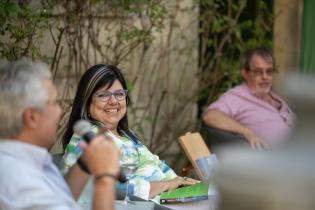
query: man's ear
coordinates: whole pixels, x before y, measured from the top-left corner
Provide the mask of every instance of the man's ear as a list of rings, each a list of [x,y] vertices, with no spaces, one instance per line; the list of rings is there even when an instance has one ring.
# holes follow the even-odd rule
[[[33,128],[33,129],[38,127],[39,123],[40,123],[39,120],[39,111],[33,108],[29,108],[25,110],[23,114],[23,122],[25,127]]]

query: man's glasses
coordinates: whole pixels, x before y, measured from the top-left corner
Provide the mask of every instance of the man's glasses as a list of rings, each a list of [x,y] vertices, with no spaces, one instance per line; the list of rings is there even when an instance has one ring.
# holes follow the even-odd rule
[[[275,72],[274,69],[270,68],[272,69],[268,69],[265,71],[262,69],[253,69],[248,72],[252,73],[255,77],[261,77],[265,74],[268,76],[273,76]]]
[[[117,90],[113,92],[107,91],[98,91],[94,94],[97,98],[99,100],[103,102],[106,102],[112,97],[110,96],[114,96],[116,100],[120,101],[125,99],[127,95],[128,91],[129,90],[125,90],[121,89],[122,90]]]

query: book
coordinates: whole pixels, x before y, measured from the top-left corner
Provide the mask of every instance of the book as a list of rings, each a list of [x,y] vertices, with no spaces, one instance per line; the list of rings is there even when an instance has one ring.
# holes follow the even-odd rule
[[[201,182],[191,186],[187,186],[168,191],[168,192],[161,193],[160,198],[160,203],[163,204],[181,203],[188,202],[198,201],[203,200],[207,200],[208,198],[208,190],[209,184],[208,184],[204,182]]]

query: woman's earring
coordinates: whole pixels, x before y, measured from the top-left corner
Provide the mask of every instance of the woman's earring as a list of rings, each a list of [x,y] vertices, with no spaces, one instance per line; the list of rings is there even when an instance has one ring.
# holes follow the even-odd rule
[[[91,114],[89,113],[87,113],[88,118],[91,118]]]

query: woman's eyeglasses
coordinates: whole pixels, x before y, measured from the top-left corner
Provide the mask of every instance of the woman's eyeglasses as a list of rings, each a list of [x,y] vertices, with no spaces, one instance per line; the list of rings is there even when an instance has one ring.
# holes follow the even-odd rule
[[[128,91],[129,90],[117,90],[113,92],[107,91],[98,91],[94,93],[96,94],[94,94],[97,98],[99,100],[103,102],[106,102],[112,97],[110,96],[114,96],[116,100],[120,101],[125,99],[127,95]]]

